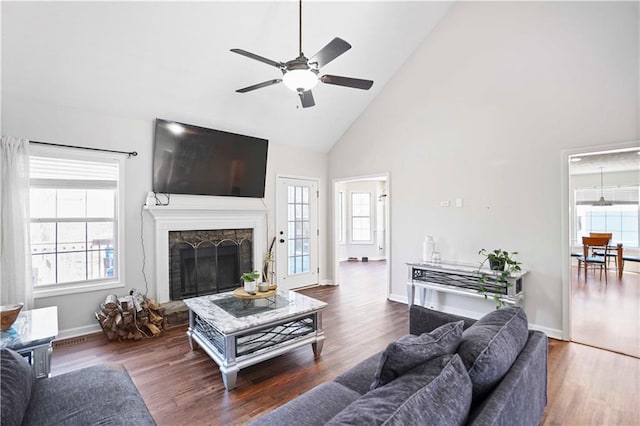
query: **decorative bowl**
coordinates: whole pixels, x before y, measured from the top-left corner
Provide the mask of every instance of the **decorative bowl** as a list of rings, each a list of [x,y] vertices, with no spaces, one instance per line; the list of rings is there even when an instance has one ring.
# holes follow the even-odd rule
[[[20,312],[24,305],[24,303],[17,303],[19,304],[5,305],[0,306],[0,330],[8,330],[13,324],[16,320]]]

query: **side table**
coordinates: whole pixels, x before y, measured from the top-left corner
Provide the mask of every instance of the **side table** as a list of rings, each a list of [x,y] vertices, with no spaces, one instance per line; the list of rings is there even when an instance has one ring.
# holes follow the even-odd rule
[[[9,348],[19,353],[23,356],[28,359],[33,368],[35,377],[40,378],[49,377],[51,368],[50,362],[52,349],[52,342],[58,333],[58,323],[57,306],[42,308],[24,311],[20,313],[16,321],[10,329],[0,332],[0,348]]]

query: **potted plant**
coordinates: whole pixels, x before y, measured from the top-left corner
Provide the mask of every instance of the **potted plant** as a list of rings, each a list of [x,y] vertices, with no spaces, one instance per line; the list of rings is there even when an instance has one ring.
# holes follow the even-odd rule
[[[521,271],[521,263],[513,258],[519,252],[510,252],[500,249],[489,251],[483,248],[477,253],[483,256],[483,259],[479,266],[479,275],[478,280],[479,286],[478,293],[483,294],[486,300],[488,295],[484,285],[490,280],[494,283],[508,287],[512,284],[507,280],[513,273]],[[505,304],[501,299],[499,295],[494,295],[493,297],[497,304],[496,310]],[[487,274],[481,271],[482,267],[486,265],[488,262],[490,270],[495,271],[493,274]]]
[[[260,279],[260,274],[256,271],[250,271],[252,272],[247,272],[243,273],[241,277],[243,281],[244,285],[244,290],[247,292],[255,292],[256,284],[256,279],[257,281],[259,277]]]

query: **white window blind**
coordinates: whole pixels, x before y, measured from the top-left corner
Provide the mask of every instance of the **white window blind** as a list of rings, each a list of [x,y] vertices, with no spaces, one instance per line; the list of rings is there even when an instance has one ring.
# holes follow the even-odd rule
[[[588,204],[597,202],[600,198],[602,194],[605,200],[614,204],[638,204],[639,198],[639,186],[624,186],[622,187],[606,187],[601,189],[599,188],[579,188],[575,190],[576,204]]]
[[[30,175],[31,179],[81,180],[105,181],[118,182],[119,164],[115,161],[101,161],[81,160],[66,158],[58,158],[35,156],[30,156]]]

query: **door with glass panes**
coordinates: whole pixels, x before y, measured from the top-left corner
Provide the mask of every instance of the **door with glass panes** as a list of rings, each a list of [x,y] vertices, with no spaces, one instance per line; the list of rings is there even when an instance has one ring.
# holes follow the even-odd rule
[[[277,278],[278,287],[289,289],[311,285],[319,283],[318,256],[318,183],[314,180],[278,177],[277,186],[276,231],[276,240],[277,250],[276,254]]]

